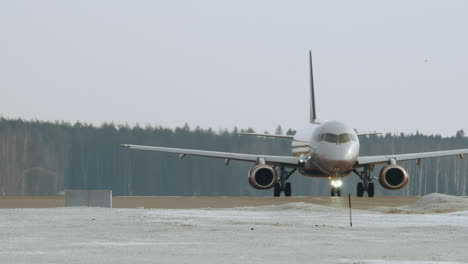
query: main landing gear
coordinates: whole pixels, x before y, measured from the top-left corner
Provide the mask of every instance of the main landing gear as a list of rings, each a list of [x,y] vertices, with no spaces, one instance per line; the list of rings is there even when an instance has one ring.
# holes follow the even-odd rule
[[[364,196],[364,192],[367,192],[369,198],[370,197],[374,197],[375,192],[374,183],[371,181],[375,178],[370,175],[371,169],[372,171],[371,167],[367,166],[366,166],[362,172],[358,172],[357,170],[353,170],[360,178],[362,181],[357,184],[357,195],[358,197],[362,197]]]
[[[292,192],[291,188],[291,184],[290,182],[286,182],[289,178],[297,169],[294,169],[288,172],[287,172],[283,166],[280,167],[280,171],[279,180],[274,185],[274,197],[279,197],[281,194],[281,192],[284,192],[284,195],[288,197],[291,196]]]

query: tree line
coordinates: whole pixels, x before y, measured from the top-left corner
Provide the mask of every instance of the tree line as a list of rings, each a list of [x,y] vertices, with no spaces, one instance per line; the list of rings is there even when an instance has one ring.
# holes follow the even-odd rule
[[[215,131],[211,129],[191,128],[187,125],[174,129],[170,129],[159,126],[132,126],[108,123],[98,126],[82,123],[29,121],[0,118],[0,191],[5,195],[56,195],[67,189],[99,189],[112,190],[114,195],[121,196],[272,196],[272,190],[265,191],[252,189],[247,181],[247,174],[253,163],[231,161],[227,167],[223,160],[188,156],[180,160],[178,155],[172,154],[130,150],[119,147],[123,143],[247,153],[256,153],[274,155],[290,155],[290,141],[286,139],[276,139],[237,135],[239,131],[255,132],[251,129],[238,129]],[[404,189],[397,191],[388,191],[380,187],[376,187],[376,195],[422,195],[433,192],[437,192],[458,195],[466,195],[468,161],[454,157],[423,160],[419,167],[413,160],[399,164],[406,168],[410,175],[410,183]],[[377,136],[361,137],[361,155],[370,155],[393,154],[463,148],[468,148],[468,140],[462,130],[452,137],[443,137],[439,135],[407,134],[388,134]],[[329,182],[324,179],[303,177],[296,172],[291,178],[294,195],[308,196],[329,195]],[[344,193],[355,194],[358,177],[353,174],[344,179]],[[279,125],[275,132],[281,135],[284,131]],[[376,177],[381,167],[377,166],[373,173]],[[286,134],[294,134],[295,130],[289,129]]]

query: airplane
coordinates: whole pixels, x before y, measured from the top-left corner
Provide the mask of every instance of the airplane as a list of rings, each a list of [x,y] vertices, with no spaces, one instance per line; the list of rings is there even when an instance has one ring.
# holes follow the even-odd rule
[[[186,156],[196,156],[223,159],[227,166],[231,160],[250,162],[254,164],[248,173],[248,182],[254,189],[273,189],[273,196],[278,198],[283,192],[285,196],[292,196],[291,182],[287,182],[293,173],[297,171],[304,176],[330,179],[331,186],[330,193],[332,197],[341,196],[342,178],[354,173],[361,179],[356,188],[358,197],[363,197],[365,192],[370,197],[374,197],[375,191],[373,180],[377,179],[383,188],[391,190],[397,190],[407,186],[410,176],[405,168],[396,163],[403,161],[415,160],[419,166],[422,159],[449,156],[458,156],[463,160],[463,155],[468,153],[468,149],[462,149],[391,155],[359,156],[360,145],[358,137],[378,134],[380,133],[358,133],[350,126],[340,121],[331,121],[319,122],[316,115],[312,59],[311,51],[309,51],[310,85],[310,123],[294,135],[277,135],[239,132],[243,135],[288,139],[292,140],[291,146],[292,156],[281,156],[224,152],[201,150],[125,144],[120,146],[131,149],[173,153],[179,154],[180,160]],[[377,164],[386,164],[381,170],[377,177],[370,175]]]

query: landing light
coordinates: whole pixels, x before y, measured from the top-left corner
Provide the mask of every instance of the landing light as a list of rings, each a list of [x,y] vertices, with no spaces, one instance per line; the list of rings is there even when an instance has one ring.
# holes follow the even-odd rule
[[[341,187],[343,184],[344,183],[340,180],[332,180],[331,183],[332,186],[335,187]]]

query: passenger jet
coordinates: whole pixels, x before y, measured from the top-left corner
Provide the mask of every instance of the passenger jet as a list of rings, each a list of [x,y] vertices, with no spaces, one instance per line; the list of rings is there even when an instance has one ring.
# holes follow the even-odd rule
[[[337,121],[318,122],[316,115],[311,51],[309,54],[310,78],[310,124],[293,135],[278,135],[247,133],[239,133],[244,135],[291,139],[292,156],[281,156],[224,152],[188,149],[123,144],[120,146],[131,149],[175,153],[181,158],[189,155],[223,159],[227,166],[231,160],[250,162],[254,164],[248,173],[248,182],[255,189],[274,189],[274,197],[280,196],[282,192],[287,196],[292,196],[291,185],[288,180],[293,173],[297,171],[301,174],[308,177],[317,177],[329,179],[331,184],[331,196],[341,196],[342,178],[352,173],[356,174],[361,180],[357,185],[357,196],[362,197],[366,191],[369,197],[374,197],[374,185],[373,180],[377,179],[384,189],[397,190],[407,186],[409,177],[407,172],[398,162],[410,160],[416,160],[419,165],[422,159],[446,156],[458,156],[462,159],[464,154],[468,153],[467,149],[414,153],[393,155],[363,156],[359,155],[360,146],[359,137],[377,133],[357,133],[350,125]],[[370,176],[376,164],[387,164],[381,170],[377,177]]]

